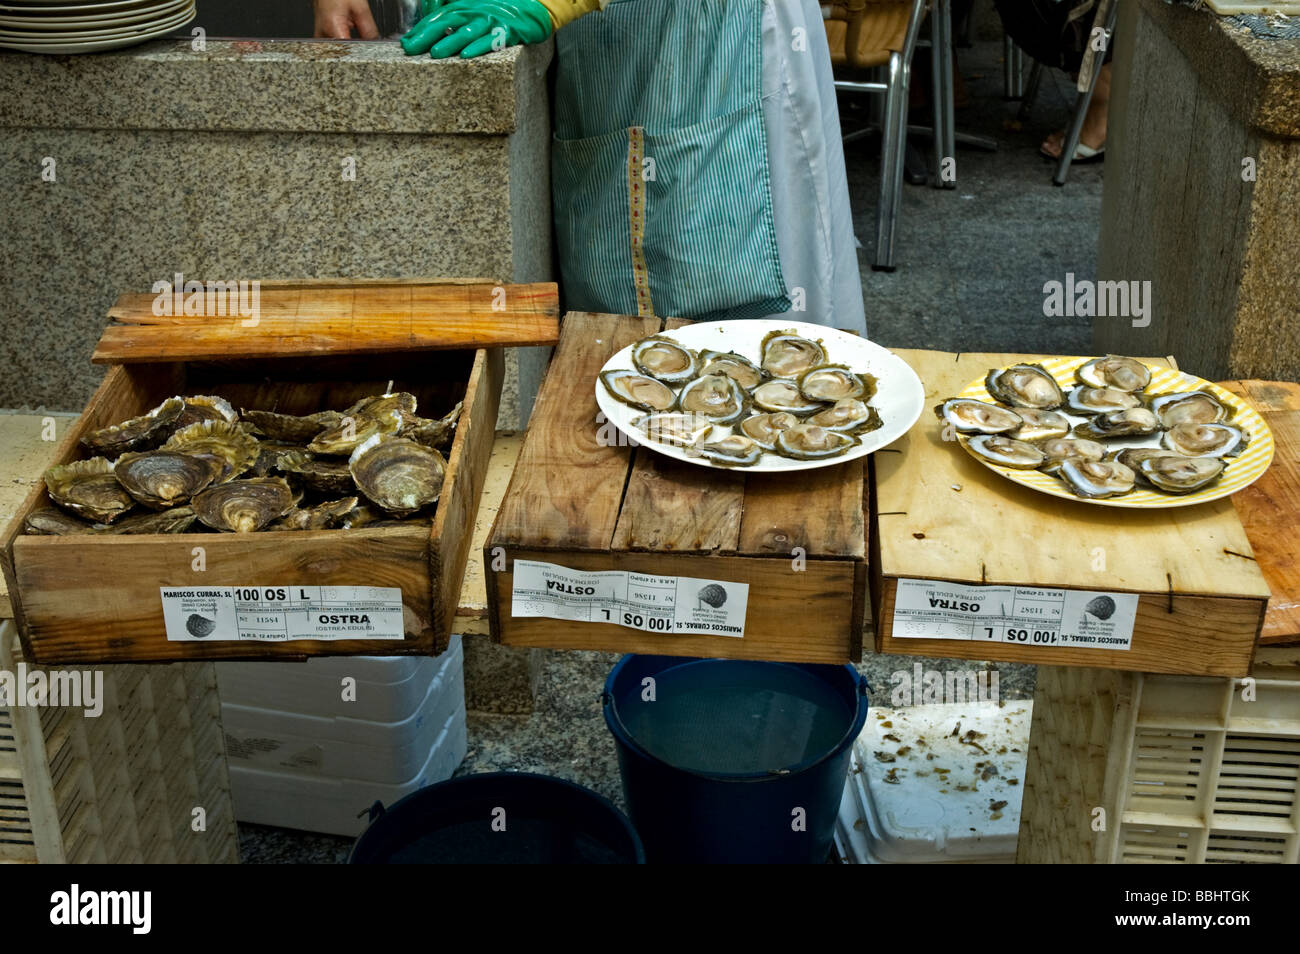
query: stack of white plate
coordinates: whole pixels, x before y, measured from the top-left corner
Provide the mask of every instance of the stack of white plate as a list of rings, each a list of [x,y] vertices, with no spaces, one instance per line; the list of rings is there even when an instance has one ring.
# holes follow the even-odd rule
[[[79,53],[125,47],[167,34],[190,22],[196,15],[195,0],[13,0],[0,0],[0,48],[51,54]]]

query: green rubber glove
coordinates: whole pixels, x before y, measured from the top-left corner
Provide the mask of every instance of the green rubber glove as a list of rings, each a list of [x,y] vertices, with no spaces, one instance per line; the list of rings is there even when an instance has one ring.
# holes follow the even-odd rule
[[[541,42],[551,35],[553,27],[550,11],[538,0],[451,0],[420,20],[400,41],[406,54],[418,54],[429,50],[431,57],[439,59],[458,54],[465,59],[502,49],[507,46]],[[437,0],[424,0],[429,4]]]

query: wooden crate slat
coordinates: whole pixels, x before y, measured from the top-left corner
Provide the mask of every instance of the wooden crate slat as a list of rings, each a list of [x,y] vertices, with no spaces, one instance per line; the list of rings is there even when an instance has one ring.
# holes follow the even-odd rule
[[[1295,544],[1295,519],[1300,510],[1300,385],[1294,383],[1248,380],[1227,382],[1222,385],[1254,406],[1270,427],[1275,441],[1275,459],[1267,472],[1259,480],[1231,497],[1254,548],[1254,552],[1272,595],[1260,637],[1260,644],[1300,641],[1300,555]]]
[[[260,288],[257,322],[240,316],[154,315],[155,294],[133,293],[121,296],[108,313],[115,322],[106,329],[91,359],[97,363],[223,360],[237,358],[288,357],[555,344],[558,336],[558,292],[554,283],[515,285],[398,282],[382,284],[273,284]]]
[[[737,550],[742,514],[746,506],[745,479],[740,474],[708,471],[697,465],[672,459],[648,449],[637,449],[612,543],[612,550],[628,550],[732,554]]]
[[[793,559],[795,547],[801,548],[807,557],[866,558],[866,522],[864,507],[866,488],[864,458],[835,466],[788,474],[754,475],[746,478],[743,518],[740,531],[739,552],[752,555],[783,555]]]
[[[529,431],[488,546],[540,545],[561,550],[607,550],[613,537],[632,456],[629,448],[610,440],[602,447],[594,383],[601,367],[615,352],[660,328],[660,319],[621,316],[611,323],[611,317],[582,312],[567,314],[557,350],[534,405]]]

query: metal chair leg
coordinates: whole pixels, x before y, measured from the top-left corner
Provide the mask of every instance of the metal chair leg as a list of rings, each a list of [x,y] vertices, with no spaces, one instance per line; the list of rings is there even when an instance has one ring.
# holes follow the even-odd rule
[[[908,67],[899,53],[892,53],[889,65],[889,89],[886,98],[882,148],[881,187],[877,221],[877,242],[872,269],[879,271],[893,271],[895,267],[894,239],[903,175],[907,124],[906,119],[908,79]]]
[[[940,61],[940,51],[944,49],[942,41],[942,28],[940,22],[940,14],[936,3],[931,9],[929,16],[931,53],[930,58],[931,76],[932,136],[934,166],[931,184],[936,188],[944,188],[941,173],[944,156],[952,155],[946,149],[946,141],[943,133],[948,91],[944,84],[943,70]]]
[[[1028,120],[1031,111],[1038,95],[1044,70],[1043,63],[1034,59],[1030,72],[1017,117],[1020,122],[1024,122]]]
[[[934,11],[939,23],[939,47],[937,51],[932,51],[932,56],[936,56],[940,64],[943,107],[942,126],[944,156],[955,156],[956,148],[951,10],[951,0],[934,0]],[[938,183],[945,188],[956,188],[956,181],[951,180]]]
[[[1004,98],[1009,100],[1020,99],[1024,94],[1025,86],[1023,70],[1023,53],[1009,35],[1004,34]]]
[[[1077,87],[1078,93],[1073,117],[1062,146],[1062,150],[1053,178],[1053,183],[1058,186],[1064,186],[1080,138],[1082,129],[1101,69],[1104,64],[1104,52],[1095,51],[1089,44],[1081,66]],[[1104,19],[1108,46],[1113,33],[1118,11],[1118,0],[1100,0],[1093,22],[1094,28]]]

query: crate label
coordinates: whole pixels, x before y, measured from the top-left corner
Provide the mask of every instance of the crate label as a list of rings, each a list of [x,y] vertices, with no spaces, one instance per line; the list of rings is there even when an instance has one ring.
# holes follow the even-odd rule
[[[893,637],[983,641],[1027,646],[1130,650],[1138,600],[1138,594],[1013,586],[966,585],[943,581],[899,579],[893,619]]]
[[[581,571],[543,562],[515,560],[512,596],[512,617],[544,617],[579,622],[604,622],[653,633],[730,636],[743,639],[749,584],[684,577],[661,576],[621,571]]]
[[[211,587],[160,587],[167,641],[265,641],[365,639],[372,640],[401,640],[405,638],[401,593],[398,587],[346,586],[283,586]]]

